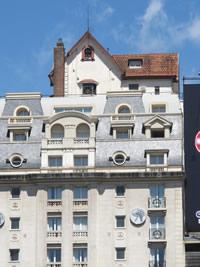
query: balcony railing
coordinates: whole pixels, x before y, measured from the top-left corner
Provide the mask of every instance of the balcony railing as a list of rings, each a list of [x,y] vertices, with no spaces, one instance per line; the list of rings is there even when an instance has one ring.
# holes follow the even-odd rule
[[[9,124],[22,124],[31,123],[32,122],[32,118],[22,117],[24,118],[20,117],[21,118],[18,117],[16,118],[9,118],[8,123]]]
[[[166,262],[161,260],[157,260],[159,261],[149,261],[149,267],[166,267]]]
[[[166,198],[164,197],[149,197],[148,200],[148,208],[165,208],[166,206]]]
[[[61,267],[61,263],[49,263],[48,262],[47,267]]]
[[[60,231],[48,231],[47,233],[47,237],[52,238],[57,238],[62,236],[62,232]]]
[[[121,120],[134,120],[134,115],[129,113],[125,114],[119,114],[113,115],[111,119],[112,121]]]
[[[80,144],[78,145],[85,144],[89,144],[89,138],[75,138],[74,140],[74,144]]]
[[[78,263],[73,263],[73,267],[87,267],[88,266],[87,262],[76,262]]]
[[[149,230],[150,240],[164,240],[165,238],[165,228],[161,228],[162,227],[158,228],[153,228]]]
[[[88,231],[83,231],[79,230],[81,231],[74,230],[73,233],[73,237],[80,237],[81,238],[88,237]]]
[[[78,200],[74,200],[73,203],[74,208],[86,208],[88,205],[88,200],[80,199]]]
[[[47,205],[49,207],[61,207],[62,205],[62,201],[60,200],[48,200]]]
[[[48,145],[54,145],[63,144],[63,139],[62,138],[58,138],[54,139],[56,138],[50,138],[52,139],[48,139],[47,142]]]

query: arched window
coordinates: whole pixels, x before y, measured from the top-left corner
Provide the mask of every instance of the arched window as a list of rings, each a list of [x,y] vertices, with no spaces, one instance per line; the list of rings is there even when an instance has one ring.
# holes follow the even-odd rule
[[[17,110],[16,116],[29,116],[30,114],[30,112],[25,108],[21,108]]]
[[[124,114],[127,113],[125,114],[130,113],[130,111],[129,107],[125,106],[123,106],[119,108],[118,113],[120,114]]]
[[[64,138],[64,127],[61,125],[59,124],[55,124],[57,125],[52,126],[51,131],[51,138]]]
[[[83,61],[94,60],[94,51],[93,47],[92,47],[88,45],[89,46],[85,46],[82,50],[82,59]]]
[[[84,51],[85,60],[86,59],[91,59],[92,57],[92,52],[91,48],[86,48]]]
[[[90,130],[88,125],[86,124],[82,124],[78,125],[78,126],[76,130],[76,137],[79,138],[89,138],[90,136]]]

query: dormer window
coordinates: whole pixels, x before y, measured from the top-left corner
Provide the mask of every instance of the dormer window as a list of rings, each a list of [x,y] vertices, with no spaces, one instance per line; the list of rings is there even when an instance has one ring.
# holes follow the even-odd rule
[[[142,60],[140,59],[136,59],[132,60],[129,60],[128,63],[129,68],[141,68],[142,66]]]
[[[84,83],[83,86],[83,95],[96,95],[96,84],[90,83]]]
[[[87,46],[83,48],[82,53],[82,61],[87,61],[94,60],[94,51],[93,47],[89,46]]]

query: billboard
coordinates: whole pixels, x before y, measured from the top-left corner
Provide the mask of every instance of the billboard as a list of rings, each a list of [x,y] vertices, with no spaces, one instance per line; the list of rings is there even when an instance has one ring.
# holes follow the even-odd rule
[[[185,222],[186,232],[200,232],[200,84],[185,84],[184,87],[184,138],[185,160],[186,177],[185,192]]]

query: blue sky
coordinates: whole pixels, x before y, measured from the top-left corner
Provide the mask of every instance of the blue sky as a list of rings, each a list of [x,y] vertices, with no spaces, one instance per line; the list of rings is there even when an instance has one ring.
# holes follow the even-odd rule
[[[76,0],[72,1],[66,0],[2,0],[0,11],[0,32],[1,36],[0,49],[0,96],[5,96],[6,93],[15,92],[40,92],[44,95],[51,95],[53,90],[49,84],[48,73],[51,71],[53,63],[53,50],[59,37],[62,38],[65,44],[66,52],[74,45],[87,30],[87,11],[89,5],[90,15],[90,26],[91,32],[98,41],[102,44],[104,48],[109,48],[110,54],[127,54],[146,53],[175,52],[179,53],[180,65],[180,79],[183,76],[196,76],[200,70],[200,0],[125,0],[121,1],[111,0]]]

